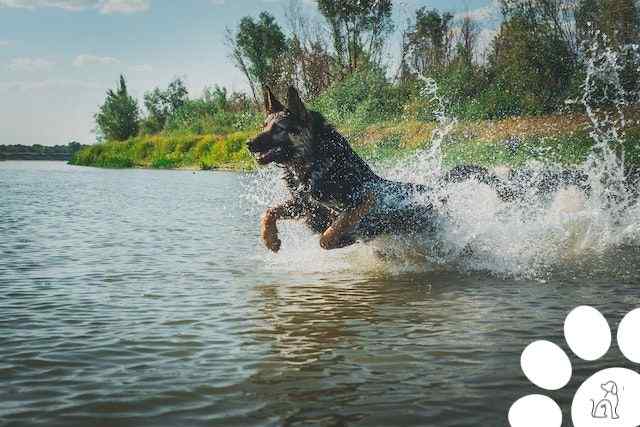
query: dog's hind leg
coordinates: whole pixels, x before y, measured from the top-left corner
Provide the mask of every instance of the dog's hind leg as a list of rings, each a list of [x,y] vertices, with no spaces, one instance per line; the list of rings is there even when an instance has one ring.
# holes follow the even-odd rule
[[[338,217],[323,233],[320,240],[320,246],[324,249],[330,250],[347,246],[354,243],[354,239],[347,237],[347,232],[359,223],[375,204],[375,197],[373,193],[368,193],[363,202],[354,208],[346,211],[338,216]]]

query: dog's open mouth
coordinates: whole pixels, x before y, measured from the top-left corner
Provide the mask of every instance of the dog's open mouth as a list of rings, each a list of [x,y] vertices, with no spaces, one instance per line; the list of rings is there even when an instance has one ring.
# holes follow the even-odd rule
[[[282,149],[278,147],[270,149],[264,152],[254,154],[258,163],[262,165],[265,165],[274,161],[275,158],[279,155],[282,150]]]

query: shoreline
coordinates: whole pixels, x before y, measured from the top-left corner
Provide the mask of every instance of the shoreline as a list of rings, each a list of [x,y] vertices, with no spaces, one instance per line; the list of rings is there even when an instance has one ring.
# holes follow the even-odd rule
[[[515,117],[498,120],[467,122],[459,122],[445,138],[441,146],[443,159],[447,167],[462,164],[475,164],[488,167],[503,166],[519,167],[530,161],[573,166],[583,163],[591,151],[594,142],[589,134],[588,120],[585,116],[573,114],[547,116]],[[245,142],[259,131],[253,130],[223,135],[179,134],[141,136],[126,141],[100,143],[82,149],[68,162],[72,165],[119,169],[134,168],[200,171],[213,170],[232,172],[247,172],[257,169],[257,164],[246,148]],[[414,120],[394,120],[362,127],[345,125],[337,128],[350,142],[355,151],[366,160],[376,162],[403,159],[419,150],[428,149],[431,144],[432,133],[436,127],[434,123]],[[634,120],[639,112],[634,110],[630,115],[624,145],[627,153],[626,160],[631,165],[640,165],[640,120]]]
[[[0,158],[0,162],[9,161],[54,161],[69,162],[72,160],[73,156],[68,156],[64,158]]]
[[[4,162],[50,162],[63,163],[70,166],[85,167],[90,168],[103,169],[122,170],[126,169],[135,170],[137,169],[142,170],[148,170],[159,171],[164,170],[168,171],[201,172],[227,172],[240,173],[253,172],[250,170],[244,170],[230,167],[226,168],[222,168],[201,169],[194,166],[185,166],[173,168],[157,168],[141,166],[130,167],[128,168],[104,167],[89,165],[79,165],[73,164],[70,160],[50,159],[0,159],[0,164]]]
[[[252,172],[244,170],[232,168],[220,168],[204,169],[200,169],[194,166],[186,166],[171,168],[156,168],[144,166],[137,166],[124,168],[112,167],[104,167],[88,165],[77,165],[70,162],[65,162],[68,166],[87,167],[99,169],[116,170],[141,170],[164,171],[171,171],[194,172],[235,172],[233,173]]]

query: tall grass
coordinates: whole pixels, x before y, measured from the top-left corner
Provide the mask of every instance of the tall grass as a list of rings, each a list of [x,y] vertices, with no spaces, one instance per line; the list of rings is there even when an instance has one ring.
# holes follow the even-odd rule
[[[250,169],[254,167],[254,161],[245,146],[244,142],[256,133],[251,131],[240,131],[224,135],[201,135],[186,133],[173,133],[161,135],[139,136],[123,142],[107,142],[84,148],[75,155],[70,163],[78,165],[112,168],[127,168],[136,167],[165,169],[169,168],[226,169]]]

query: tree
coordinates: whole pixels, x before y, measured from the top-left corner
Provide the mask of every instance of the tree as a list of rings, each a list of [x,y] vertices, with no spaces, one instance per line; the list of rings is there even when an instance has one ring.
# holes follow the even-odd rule
[[[441,71],[443,67],[448,64],[450,57],[452,34],[450,25],[454,15],[447,13],[440,14],[437,10],[428,10],[425,6],[416,11],[415,24],[411,26],[406,36],[406,44],[404,48],[407,52],[405,57],[413,71],[421,75]]]
[[[599,24],[601,9],[600,0],[579,0],[576,9],[575,16],[577,41],[580,43],[586,42],[590,40],[595,29]]]
[[[125,78],[121,74],[118,86],[115,91],[109,89],[104,103],[100,108],[95,118],[99,132],[108,140],[113,140],[122,141],[136,135],[139,129],[139,110],[137,101],[128,94]]]
[[[336,58],[343,72],[353,73],[360,65],[364,65],[368,61],[378,64],[380,63],[385,40],[385,36],[393,30],[392,9],[392,0],[318,0],[318,5],[320,12],[328,22],[331,32]]]
[[[479,28],[476,22],[467,14],[463,17],[460,28],[456,45],[456,58],[462,60],[467,65],[473,64],[474,60],[476,46],[479,34]]]
[[[161,131],[165,126],[167,119],[186,103],[188,99],[188,91],[182,79],[176,77],[168,86],[166,90],[162,90],[156,87],[153,91],[145,93],[144,98],[144,103],[149,115],[145,123],[145,131],[149,133],[153,133]]]
[[[613,43],[616,48],[633,43],[637,43],[640,38],[640,14],[636,0],[580,0],[576,8],[576,28],[580,42],[590,42],[594,31],[598,30],[605,34]]]
[[[568,46],[546,22],[535,22],[520,14],[515,14],[502,23],[499,33],[493,43],[493,48],[489,58],[489,66],[497,87],[520,103],[520,113],[535,114],[550,112],[554,109],[567,93],[574,70],[574,66]]]
[[[620,67],[619,74],[620,82],[625,93],[627,100],[631,102],[636,102],[640,93],[640,76],[638,72],[638,60],[637,53],[631,46],[640,42],[640,14],[639,7],[635,0],[579,0],[576,11],[576,24],[579,41],[586,52],[587,48],[593,54],[593,48],[606,49],[613,49],[616,53]],[[597,89],[604,95],[607,90],[605,84]],[[584,75],[578,74],[576,77],[578,81],[584,81]]]
[[[455,37],[455,48],[448,62],[439,77],[439,87],[446,96],[451,105],[449,107],[452,113],[459,115],[467,114],[466,108],[470,105],[472,100],[477,100],[481,92],[486,86],[482,67],[477,65],[475,61],[475,53],[479,32],[479,28],[475,21],[467,14],[459,22]]]
[[[640,17],[638,11],[638,6],[635,0],[603,0],[603,11],[601,23],[601,29],[613,39],[617,45],[621,46],[639,42],[639,37]]]
[[[294,82],[303,90],[303,94],[308,98],[312,98],[318,96],[333,83],[335,75],[333,71],[335,62],[330,52],[329,45],[322,27],[318,22],[312,20],[304,13],[301,0],[290,0],[289,5],[285,14],[291,36],[289,42],[288,56],[287,60],[292,64],[291,75],[291,81],[286,82],[288,86]]]
[[[312,40],[305,43],[296,37],[291,40],[290,54],[291,56],[291,62],[294,66],[294,77],[300,82],[306,97],[312,98],[320,95],[323,91],[329,87],[334,80],[332,69],[333,59],[322,41],[318,40]]]
[[[232,50],[232,59],[247,78],[251,87],[255,101],[257,102],[256,86],[277,86],[273,84],[278,76],[278,61],[287,49],[286,39],[280,27],[273,16],[266,12],[262,12],[255,21],[250,17],[243,17],[235,35],[228,30],[227,41]]]
[[[562,41],[566,46],[570,55],[567,59],[574,62],[577,54],[575,19],[576,0],[500,0],[503,15],[506,20],[516,17],[520,20],[526,22],[529,28],[535,31],[540,30],[544,30],[553,38]]]
[[[229,97],[227,89],[223,87],[216,84],[214,87],[205,87],[203,94],[203,99],[207,105],[211,105],[213,110],[218,111],[225,111],[229,109]]]

